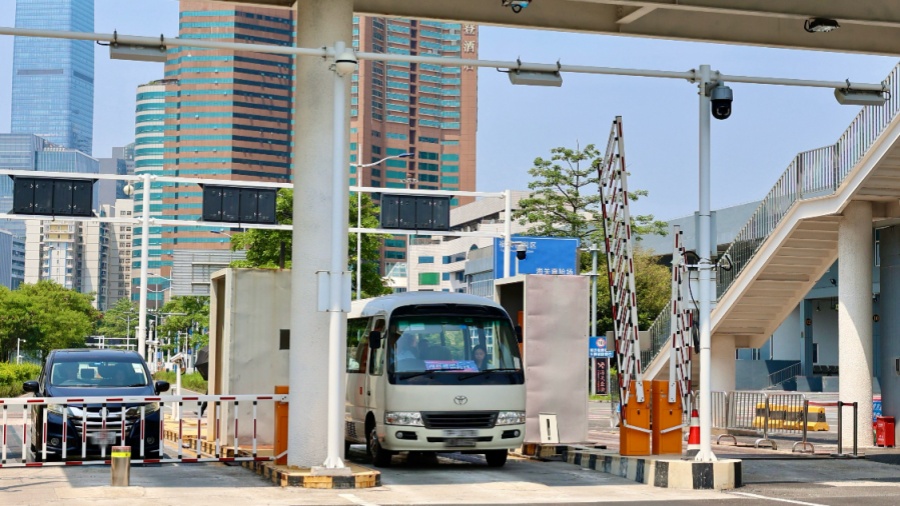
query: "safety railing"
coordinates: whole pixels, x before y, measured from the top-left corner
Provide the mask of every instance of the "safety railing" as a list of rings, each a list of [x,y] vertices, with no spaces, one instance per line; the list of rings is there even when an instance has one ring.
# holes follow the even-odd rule
[[[791,379],[801,374],[802,370],[802,364],[798,362],[780,370],[774,372],[769,375],[768,378],[769,387],[775,387],[780,385],[786,381]]]
[[[0,421],[2,428],[0,467],[26,467],[111,464],[109,449],[115,446],[131,446],[134,464],[149,463],[270,461],[280,456],[260,453],[260,448],[270,449],[274,441],[274,402],[287,402],[287,394],[263,395],[140,396],[108,397],[0,398]],[[269,430],[260,433],[258,429],[269,426]],[[207,412],[202,416],[202,406],[207,406]]]
[[[716,291],[718,299],[728,290],[750,262],[762,244],[777,227],[789,210],[799,201],[834,194],[852,170],[900,111],[900,64],[897,65],[883,82],[888,99],[882,107],[864,107],[835,144],[804,152],[798,154],[768,193],[726,251],[734,267],[729,271],[718,271],[716,278]],[[644,363],[649,364],[663,348],[669,336],[659,342],[653,338],[650,349],[644,353]],[[665,307],[653,325],[671,313],[671,307]],[[668,323],[662,327],[668,332]]]
[[[791,451],[814,452],[814,447],[807,439],[807,431],[829,431],[823,406],[812,406],[804,394],[792,393],[780,393],[774,394],[762,392],[736,391],[714,393],[713,402],[713,427],[727,432],[718,436],[717,445],[724,439],[731,439],[733,444],[737,444],[737,435],[755,435],[760,436],[754,443],[754,447],[767,446],[777,450],[777,442],[769,437],[775,435],[782,437],[800,436],[800,441],[794,443]]]

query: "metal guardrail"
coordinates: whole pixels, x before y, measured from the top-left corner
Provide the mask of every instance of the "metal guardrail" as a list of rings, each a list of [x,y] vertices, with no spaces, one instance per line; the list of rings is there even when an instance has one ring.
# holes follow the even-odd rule
[[[733,261],[732,271],[720,271],[716,277],[716,293],[719,298],[728,290],[752,259],[761,245],[775,229],[794,204],[802,200],[834,194],[852,170],[900,111],[900,65],[898,63],[883,82],[888,96],[886,103],[881,107],[864,107],[835,144],[799,153],[771,189],[726,251]],[[662,321],[671,315],[671,307],[666,306],[651,327],[651,350],[644,352],[643,364],[649,364],[658,354],[668,340],[669,324]],[[654,332],[664,332],[665,338],[660,337]]]

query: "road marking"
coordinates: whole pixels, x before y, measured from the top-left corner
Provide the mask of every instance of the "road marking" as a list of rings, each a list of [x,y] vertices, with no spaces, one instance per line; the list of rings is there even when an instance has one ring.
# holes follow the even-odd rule
[[[767,500],[783,502],[807,506],[828,506],[823,504],[806,502],[795,500],[776,498],[755,494],[742,492],[731,492],[732,495],[738,495],[745,496],[750,498],[763,499]]]
[[[375,503],[368,502],[358,497],[353,494],[339,494],[339,496],[355,504],[362,506],[379,506]]]

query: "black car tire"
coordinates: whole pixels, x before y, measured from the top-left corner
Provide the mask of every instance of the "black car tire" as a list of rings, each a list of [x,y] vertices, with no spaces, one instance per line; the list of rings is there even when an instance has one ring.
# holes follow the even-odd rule
[[[373,426],[368,435],[367,442],[367,449],[373,464],[377,467],[390,467],[393,453],[394,452],[383,449],[377,437],[377,429]]]
[[[489,451],[485,453],[486,460],[489,467],[500,467],[504,466],[507,460],[508,456],[508,450],[496,450],[492,451]]]

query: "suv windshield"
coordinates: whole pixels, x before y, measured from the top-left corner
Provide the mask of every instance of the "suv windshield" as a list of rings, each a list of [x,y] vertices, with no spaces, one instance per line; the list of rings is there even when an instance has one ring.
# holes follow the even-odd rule
[[[54,363],[50,372],[50,385],[64,387],[134,387],[148,385],[148,380],[141,362],[123,361],[63,361]]]

